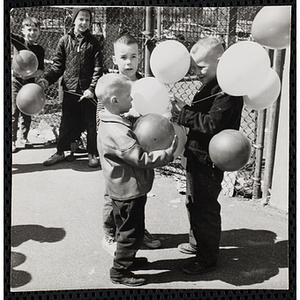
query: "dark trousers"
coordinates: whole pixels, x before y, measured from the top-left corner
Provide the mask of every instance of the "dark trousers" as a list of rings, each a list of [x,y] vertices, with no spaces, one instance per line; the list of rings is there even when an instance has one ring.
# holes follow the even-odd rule
[[[112,201],[108,194],[106,192],[104,196],[103,211],[103,225],[104,233],[109,236],[115,238],[116,229],[115,220],[114,222],[113,206]]]
[[[21,117],[21,123],[20,121],[21,129],[20,127],[21,133],[21,138],[23,139],[27,139],[30,128],[31,122],[31,116],[26,115],[20,111],[18,107],[17,106],[16,101],[17,95],[20,90],[26,83],[27,82],[22,82],[16,78],[13,78],[12,87],[12,140],[14,143],[17,139],[18,125],[20,115]]]
[[[96,106],[88,99],[84,99],[78,102],[80,96],[75,96],[68,93],[64,91],[62,106],[62,115],[57,146],[57,151],[61,153],[62,152],[70,149],[71,142],[79,138],[80,134],[87,129],[87,152],[90,154],[97,154],[96,137]]]
[[[220,205],[218,202],[218,197],[221,190],[221,183],[223,179],[223,172],[217,168],[207,165],[205,165],[196,160],[191,160],[187,159],[187,175],[186,206],[190,223],[190,227],[189,240],[190,244],[197,247],[196,260],[205,266],[213,265],[217,263],[219,251],[219,244],[221,232],[221,224]]]
[[[137,251],[141,247],[143,239],[145,225],[144,221],[145,217],[145,211],[146,195],[131,200],[123,201],[112,200],[113,208],[113,212],[117,229],[116,236],[117,246],[112,268],[110,270],[110,277],[115,278],[122,277],[129,273],[129,269],[132,265]]]

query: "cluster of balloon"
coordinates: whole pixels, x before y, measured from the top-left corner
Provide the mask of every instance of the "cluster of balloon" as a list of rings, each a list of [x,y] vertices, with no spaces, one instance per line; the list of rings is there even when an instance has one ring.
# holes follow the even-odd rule
[[[226,129],[215,135],[211,140],[209,144],[209,154],[212,161],[218,168],[224,171],[234,171],[238,170],[244,166],[248,162],[251,152],[251,146],[250,142],[244,133],[237,130],[230,129]]]
[[[269,73],[266,80],[262,86],[252,92],[249,92],[248,95],[243,96],[244,103],[250,108],[257,110],[261,110],[266,108],[273,104],[274,102],[278,97],[280,93],[281,87],[281,82],[279,77],[277,73],[272,69],[270,69]]]
[[[35,73],[37,71],[38,67],[38,60],[36,56],[32,51],[26,50],[20,50],[19,52],[14,55],[12,62],[12,68],[15,73],[19,76],[24,78],[29,77]]]
[[[175,133],[174,128],[170,121],[161,115],[155,114],[147,114],[140,117],[135,123],[133,129],[139,143],[146,152],[150,153],[151,151],[160,150],[166,149],[170,147],[174,138]]]
[[[169,104],[169,96],[168,91],[165,85],[153,77],[146,77],[134,82],[131,93],[133,100],[133,106],[137,112],[143,115],[152,113],[157,114],[162,114],[166,111]]]
[[[185,127],[182,126],[176,123],[171,122],[174,128],[175,134],[178,138],[178,143],[176,151],[174,153],[174,159],[175,159],[180,155],[183,153],[185,145],[187,141],[187,133]]]
[[[151,54],[150,59],[150,64],[151,70],[154,76],[161,82],[168,84],[174,83],[182,79],[187,73],[189,69],[190,65],[190,55],[186,47],[181,43],[177,41],[172,40],[162,42],[155,47]]]
[[[44,108],[45,102],[45,94],[43,88],[39,85],[35,83],[28,83],[22,87],[18,93],[16,98],[16,102],[17,106],[21,112],[27,115],[33,115],[37,114]]]
[[[291,7],[287,6],[265,6],[258,12],[253,21],[251,31],[252,36],[255,41],[264,46],[268,48],[275,49],[280,49],[287,48],[290,42],[291,20]]]
[[[262,84],[266,79],[269,73],[270,67],[270,59],[265,49],[258,43],[250,41],[242,41],[231,46],[224,52],[219,61],[216,74],[219,85],[224,92],[230,95],[237,96],[243,96],[254,90]]]

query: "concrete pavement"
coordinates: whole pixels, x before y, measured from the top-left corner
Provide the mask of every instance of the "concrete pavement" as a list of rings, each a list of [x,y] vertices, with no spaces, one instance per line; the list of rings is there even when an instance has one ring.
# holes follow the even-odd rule
[[[34,149],[24,149],[13,155],[12,178],[12,258],[13,268],[11,274],[12,292],[51,290],[73,290],[126,288],[125,286],[112,284],[108,275],[113,260],[101,247],[103,235],[102,224],[102,203],[104,188],[101,168],[92,169],[87,166],[87,156],[83,155],[75,162],[63,162],[50,167],[43,167],[42,162],[55,152],[55,148],[47,148],[36,145]],[[134,272],[147,278],[148,284],[137,288],[146,289],[288,289],[288,215],[270,207],[263,207],[258,201],[220,196],[220,201],[222,208],[222,235],[220,249],[219,268],[215,271],[204,275],[190,276],[180,272],[178,268],[193,256],[180,253],[177,249],[177,245],[188,240],[188,221],[184,203],[186,197],[177,192],[175,179],[157,174],[154,184],[146,205],[146,228],[162,241],[162,249],[152,250],[144,248],[138,251],[137,256],[146,256],[150,263],[145,269]]]

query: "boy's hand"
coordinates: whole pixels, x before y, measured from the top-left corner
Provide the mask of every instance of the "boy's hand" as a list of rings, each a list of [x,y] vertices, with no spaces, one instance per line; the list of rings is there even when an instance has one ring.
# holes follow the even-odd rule
[[[79,102],[85,98],[93,98],[94,96],[94,94],[88,89],[86,90],[85,90],[83,94],[80,98],[78,102]]]
[[[171,146],[165,150],[169,155],[174,154],[175,150],[176,151],[178,144],[178,137],[179,136],[175,135],[173,140]]]
[[[49,87],[49,82],[44,78],[39,78],[36,83],[40,85],[41,87],[45,89]]]

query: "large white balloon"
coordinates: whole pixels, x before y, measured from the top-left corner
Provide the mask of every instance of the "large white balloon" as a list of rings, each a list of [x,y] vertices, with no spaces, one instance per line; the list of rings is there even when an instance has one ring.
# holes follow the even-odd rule
[[[282,49],[288,47],[290,42],[291,20],[291,6],[266,6],[261,9],[254,18],[251,31],[252,32],[252,36],[255,41],[268,48],[275,49]]]
[[[246,95],[264,82],[268,75],[270,67],[270,59],[266,50],[258,43],[249,41],[242,41],[233,45],[226,50],[221,57],[217,67],[217,80],[222,90],[229,95],[238,96]]]
[[[161,43],[156,46],[151,54],[150,61],[150,65],[153,75],[160,81],[164,83],[174,83],[182,79],[187,73],[189,69],[190,65],[190,55],[188,51],[184,45],[177,41],[173,40],[169,40]]]
[[[259,89],[255,90],[247,95],[243,97],[245,105],[246,105],[251,108],[257,110],[261,110],[266,108],[272,104],[274,102],[275,102],[279,95],[281,87],[281,84],[280,79],[277,73],[277,72],[272,69],[270,69],[269,74],[265,82],[264,83]]]
[[[146,77],[134,82],[131,93],[133,100],[133,105],[137,112],[143,115],[151,113],[158,114],[163,114],[166,110],[169,104],[169,98],[168,91],[165,85],[153,77]]]

